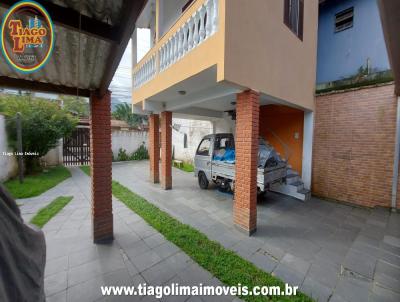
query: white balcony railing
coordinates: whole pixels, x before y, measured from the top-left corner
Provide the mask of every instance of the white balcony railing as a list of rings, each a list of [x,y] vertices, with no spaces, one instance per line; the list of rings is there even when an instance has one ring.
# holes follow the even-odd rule
[[[139,88],[154,77],[157,73],[162,72],[185,56],[188,53],[213,35],[218,30],[218,0],[206,0],[188,19],[180,28],[171,33],[167,33],[169,39],[160,44],[156,44],[157,50],[150,56],[143,61],[138,68],[136,68],[133,74],[134,84],[134,89]]]

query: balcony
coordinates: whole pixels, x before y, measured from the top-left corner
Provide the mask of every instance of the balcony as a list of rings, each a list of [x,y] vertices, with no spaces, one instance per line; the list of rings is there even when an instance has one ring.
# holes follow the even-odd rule
[[[220,47],[221,43],[217,44],[220,19],[219,12],[219,0],[198,0],[191,5],[140,61],[133,69],[133,94],[134,103],[139,102],[162,90],[173,84],[183,80],[192,73],[197,73],[206,68],[217,63],[216,48]],[[195,62],[190,60],[199,55],[204,56],[200,51],[207,51],[211,49],[214,50],[208,60],[203,60]],[[188,58],[185,63],[189,68],[182,68],[189,70],[183,71],[178,68],[179,72],[174,71],[175,67],[179,65]],[[192,68],[197,64],[199,68]],[[166,75],[168,80],[164,80]]]

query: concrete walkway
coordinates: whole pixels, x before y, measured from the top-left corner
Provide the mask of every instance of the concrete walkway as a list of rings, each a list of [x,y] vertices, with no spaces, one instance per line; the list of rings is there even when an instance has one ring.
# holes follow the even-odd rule
[[[102,297],[100,286],[105,285],[136,285],[145,283],[149,285],[163,285],[175,283],[182,285],[222,285],[222,283],[192,260],[176,246],[168,241],[141,218],[117,200],[113,200],[115,241],[109,245],[93,245],[91,235],[90,204],[90,179],[78,168],[71,168],[72,177],[38,197],[17,201],[21,206],[22,215],[27,222],[42,207],[46,205],[59,196],[74,196],[73,200],[55,217],[46,224],[43,229],[46,237],[47,249],[47,259],[45,275],[45,290],[48,302],[61,301],[81,302],[92,301],[158,301],[153,297]],[[177,297],[171,296],[161,299],[166,301],[241,301],[234,297]]]
[[[118,164],[113,164],[113,178],[167,212],[179,220],[200,230],[210,238],[218,242],[249,260],[262,269],[275,275],[293,285],[299,285],[303,291],[320,301],[361,301],[400,301],[400,215],[392,213],[385,209],[365,209],[328,202],[315,198],[305,203],[282,195],[270,193],[258,205],[258,231],[250,238],[237,231],[232,224],[232,209],[233,203],[231,195],[218,192],[215,188],[200,190],[193,175],[173,168],[173,190],[163,191],[160,186],[149,183],[149,163],[144,161]]]

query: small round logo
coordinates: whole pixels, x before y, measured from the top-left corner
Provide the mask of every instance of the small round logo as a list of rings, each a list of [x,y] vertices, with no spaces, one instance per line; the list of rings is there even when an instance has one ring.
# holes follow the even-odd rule
[[[31,73],[37,71],[46,64],[50,57],[54,46],[54,30],[52,21],[48,13],[43,6],[33,1],[20,1],[12,6],[4,16],[1,28],[1,43],[3,55],[9,64],[18,71],[25,73]]]

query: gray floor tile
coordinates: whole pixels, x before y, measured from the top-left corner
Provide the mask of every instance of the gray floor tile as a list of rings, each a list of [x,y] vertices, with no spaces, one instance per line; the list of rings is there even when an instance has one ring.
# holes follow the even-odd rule
[[[55,274],[49,275],[51,276],[46,277],[44,282],[45,284],[45,292],[46,296],[51,296],[66,290],[68,285],[67,282],[67,273],[66,271],[62,271],[60,272]]]
[[[332,288],[326,286],[322,284],[316,280],[308,277],[306,277],[302,285],[301,290],[302,292],[306,294],[312,298],[316,301],[321,302],[327,302],[329,299],[332,293]]]
[[[310,267],[311,263],[300,258],[289,253],[286,253],[284,257],[281,259],[281,263],[284,264],[294,270],[298,271],[300,274],[305,275],[308,271]]]
[[[303,282],[305,276],[306,275],[299,272],[284,264],[280,263],[275,269],[272,274],[276,276],[289,284],[293,286],[300,286]]]
[[[371,285],[369,281],[362,280],[344,276],[342,276],[339,280],[337,285],[334,291],[334,295],[337,295],[348,301],[355,302],[363,302],[368,301],[369,291],[371,289]]]
[[[150,250],[145,253],[135,257],[131,258],[130,259],[135,266],[138,270],[140,272],[141,272],[151,267],[162,260],[154,251]]]
[[[348,270],[354,272],[367,278],[372,279],[377,259],[364,253],[354,249],[350,249],[343,263],[343,267]]]
[[[267,272],[272,272],[278,264],[278,263],[276,260],[269,256],[261,253],[259,251],[250,256],[249,261],[250,261],[258,267]]]
[[[372,290],[369,297],[369,301],[378,302],[396,302],[400,301],[400,294],[388,289],[381,287],[378,285],[374,284],[372,288]]]
[[[170,242],[166,242],[158,246],[157,247],[157,248],[153,250],[163,259],[167,258],[179,252],[180,250],[179,248],[172,243]]]
[[[338,266],[329,264],[330,263],[313,263],[310,268],[308,272],[307,277],[316,280],[320,283],[328,287],[329,288],[333,288],[336,286],[340,273],[340,269]]]

